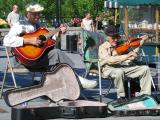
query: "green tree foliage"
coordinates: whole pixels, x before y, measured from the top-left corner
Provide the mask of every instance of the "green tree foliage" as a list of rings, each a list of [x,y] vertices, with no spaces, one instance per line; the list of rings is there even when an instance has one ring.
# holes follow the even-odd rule
[[[17,4],[19,7],[19,11],[21,15],[25,15],[25,8],[27,4],[32,3],[38,3],[42,4],[45,8],[44,12],[45,14],[45,16],[49,16],[53,10],[53,1],[51,0],[0,0],[0,17],[7,17],[8,13],[12,10],[12,6],[15,4]]]
[[[63,0],[62,11],[62,16],[69,17],[78,16],[82,18],[82,16],[83,18],[86,12],[90,12],[93,16],[94,17],[104,11],[104,0]]]
[[[84,16],[85,12],[91,12],[92,15],[93,11],[92,11],[94,8],[94,0],[77,0],[77,7],[79,11],[80,16]]]
[[[104,0],[61,0],[62,2],[61,9],[62,7],[61,17],[64,18],[68,18],[65,20],[67,20],[66,22],[70,20],[70,18],[74,16],[78,16],[82,18],[84,16],[85,12],[91,12],[94,18],[97,14],[99,14],[104,11]],[[45,9],[43,12],[43,20],[47,21],[45,22],[49,22],[53,21],[53,17],[55,17],[56,13],[56,0],[0,0],[0,18],[6,19],[6,18],[8,14],[12,9],[12,7],[15,3],[16,4],[19,6],[19,12],[21,16],[25,16],[25,6],[30,3],[39,3],[43,5]]]

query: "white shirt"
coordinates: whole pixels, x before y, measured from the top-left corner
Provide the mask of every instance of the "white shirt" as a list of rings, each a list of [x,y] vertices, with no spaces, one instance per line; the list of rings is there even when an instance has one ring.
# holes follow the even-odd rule
[[[34,25],[33,25],[26,20],[25,21],[21,21],[14,24],[13,27],[12,26],[8,34],[4,37],[3,41],[3,45],[5,46],[12,47],[16,47],[23,46],[23,37],[20,37],[20,34],[24,32],[27,33],[31,33],[37,30],[36,26]],[[55,36],[51,37],[55,40],[56,40]]]
[[[17,22],[19,21],[19,14],[12,11],[12,12],[9,13],[7,17],[8,24],[9,23],[12,25]]]
[[[93,31],[92,29],[93,21],[92,19],[88,19],[84,18],[83,20],[82,18],[82,24],[85,26],[83,28],[84,30]]]

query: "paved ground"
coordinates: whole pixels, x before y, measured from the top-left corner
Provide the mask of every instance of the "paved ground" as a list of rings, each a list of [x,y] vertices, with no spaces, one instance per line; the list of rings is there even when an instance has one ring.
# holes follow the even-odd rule
[[[105,120],[136,120],[134,119],[141,120],[160,120],[160,116],[137,116],[123,117],[109,116],[105,118],[95,118],[95,120],[100,120],[98,119]],[[11,120],[11,108],[6,105],[3,99],[0,99],[0,120]],[[27,86],[32,84],[31,75],[31,73],[26,73],[24,74],[16,74],[16,76],[17,82],[19,86]],[[75,63],[76,65],[76,72],[80,74],[81,76],[84,72],[84,66],[82,61],[82,57],[76,54],[74,54],[68,53],[69,57],[71,57]],[[3,72],[5,68],[5,58],[6,60],[4,49],[3,47],[0,47],[0,80],[2,80]],[[89,98],[91,98],[95,100],[99,100],[99,93],[98,88],[94,88],[96,89],[85,90],[84,89],[83,94],[87,96]],[[110,93],[107,97],[103,97],[103,102],[106,103],[116,98],[116,94],[115,89],[112,88]],[[12,80],[10,75],[8,75],[7,80],[7,85],[12,85]],[[30,101],[34,104],[41,104],[41,99],[37,99],[32,101]],[[104,80],[102,82],[102,87],[104,88],[108,83]],[[88,120],[93,120],[93,118],[88,118]],[[2,109],[6,111],[4,113],[2,110]],[[93,79],[97,79],[95,78],[90,78]]]

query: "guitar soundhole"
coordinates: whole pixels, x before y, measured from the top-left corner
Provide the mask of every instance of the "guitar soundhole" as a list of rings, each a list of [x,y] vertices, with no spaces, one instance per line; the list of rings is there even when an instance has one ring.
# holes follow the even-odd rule
[[[47,38],[43,35],[40,35],[39,38],[40,40],[45,41],[46,39]]]
[[[38,39],[42,41],[40,45],[39,46],[39,47],[43,47],[44,43],[43,41],[46,41],[46,37],[44,35],[40,35],[39,37],[40,38]]]

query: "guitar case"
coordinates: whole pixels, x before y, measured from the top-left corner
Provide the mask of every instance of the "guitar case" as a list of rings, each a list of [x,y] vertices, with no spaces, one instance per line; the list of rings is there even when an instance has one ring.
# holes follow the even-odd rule
[[[136,97],[131,99],[126,102],[120,102],[116,100],[112,101],[108,103],[108,109],[113,115],[118,116],[156,116],[160,115],[160,104],[159,106],[157,102],[152,96],[146,95],[141,95],[143,96]]]
[[[61,64],[57,66],[50,72],[47,72],[43,75],[41,84],[29,87],[14,89],[9,90],[5,91],[3,95],[5,101],[7,105],[11,107],[11,116],[12,120],[42,120],[60,118],[96,118],[107,117],[107,106],[105,103],[101,103],[97,101],[79,100],[78,99],[80,95],[80,87],[78,82],[78,78],[70,66],[66,64]],[[38,97],[42,97],[44,96],[48,96],[44,99],[49,98],[46,100],[40,100],[40,102],[38,102],[34,99],[41,99]]]

